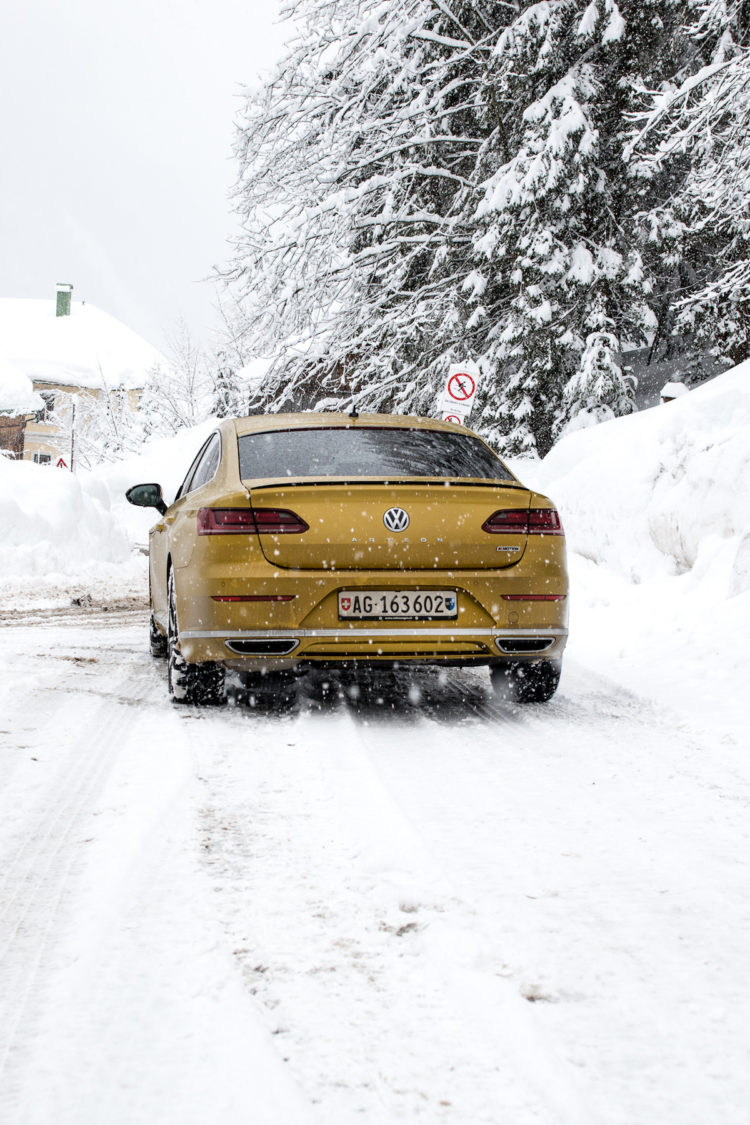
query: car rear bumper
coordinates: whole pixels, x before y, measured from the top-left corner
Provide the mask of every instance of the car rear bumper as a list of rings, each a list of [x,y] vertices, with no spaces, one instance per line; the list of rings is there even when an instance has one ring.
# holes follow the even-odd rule
[[[309,629],[236,630],[194,629],[180,632],[180,644],[183,655],[188,662],[219,661],[230,667],[244,668],[263,667],[290,668],[298,664],[355,661],[370,663],[414,662],[419,663],[465,663],[530,662],[541,659],[560,659],[567,639],[567,629],[559,626],[528,628],[457,628],[443,622],[437,626],[424,625],[393,628],[386,625]]]

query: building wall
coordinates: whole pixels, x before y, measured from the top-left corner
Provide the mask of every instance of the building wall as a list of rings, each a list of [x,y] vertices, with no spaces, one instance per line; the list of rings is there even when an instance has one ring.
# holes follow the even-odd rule
[[[0,449],[5,450],[13,456],[18,458],[22,456],[24,444],[24,428],[26,417],[20,416],[0,415]]]
[[[102,389],[84,389],[72,384],[53,383],[41,380],[34,380],[33,389],[51,402],[48,412],[55,420],[31,416],[26,425],[22,458],[56,464],[61,457],[69,468],[75,459],[74,442],[75,418],[77,413],[79,427],[90,412],[91,407],[98,403],[103,403],[107,396],[122,395],[126,406],[133,413],[137,410],[142,391],[138,390],[118,391],[106,391]]]
[[[31,416],[26,425],[23,452],[23,460],[48,460],[54,464],[61,456],[69,468],[71,461],[71,442],[73,418],[73,406],[77,395],[88,395],[95,399],[99,397],[99,391],[84,391],[72,384],[56,384],[34,379],[33,388],[49,400],[50,406],[46,413],[55,416],[56,421],[49,421],[45,417]]]

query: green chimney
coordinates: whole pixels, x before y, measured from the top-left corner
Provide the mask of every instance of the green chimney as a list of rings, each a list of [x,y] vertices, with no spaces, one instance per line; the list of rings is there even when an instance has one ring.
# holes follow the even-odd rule
[[[56,290],[56,317],[69,316],[71,312],[71,296],[74,285],[67,283],[57,283]]]

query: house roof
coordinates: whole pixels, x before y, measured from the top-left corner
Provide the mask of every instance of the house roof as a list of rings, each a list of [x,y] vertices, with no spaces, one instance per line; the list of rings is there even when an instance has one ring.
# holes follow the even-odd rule
[[[40,396],[33,391],[32,381],[25,375],[23,371],[0,355],[0,413],[4,414],[19,415],[28,414],[41,408],[42,402]]]
[[[163,358],[158,351],[120,321],[88,303],[72,302],[70,316],[56,317],[54,298],[47,300],[0,298],[0,358],[30,379],[63,385],[70,384],[87,389],[136,389],[144,386],[148,371]],[[1,401],[0,409],[7,409]]]

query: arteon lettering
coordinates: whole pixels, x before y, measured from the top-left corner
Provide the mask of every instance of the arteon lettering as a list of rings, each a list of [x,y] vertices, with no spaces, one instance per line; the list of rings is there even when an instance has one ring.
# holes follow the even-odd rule
[[[389,536],[386,540],[388,544],[400,543],[401,544],[407,544],[411,542],[418,542],[423,545],[431,541],[422,536],[419,540],[411,540],[407,537],[400,536],[397,540]],[[350,540],[352,544],[369,543],[375,543],[376,539],[372,537],[366,539],[354,537]],[[432,542],[439,544],[444,543],[444,537],[439,537]]]

